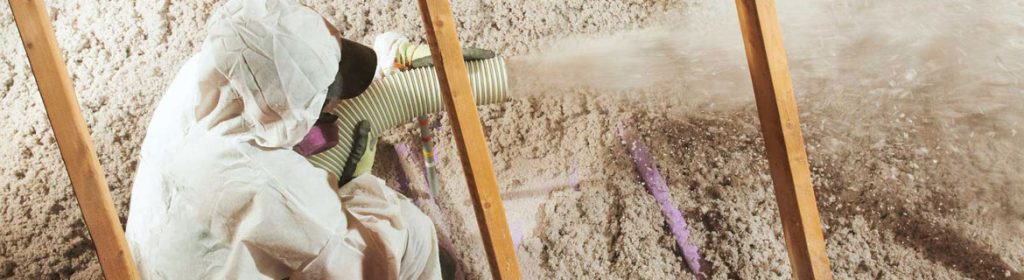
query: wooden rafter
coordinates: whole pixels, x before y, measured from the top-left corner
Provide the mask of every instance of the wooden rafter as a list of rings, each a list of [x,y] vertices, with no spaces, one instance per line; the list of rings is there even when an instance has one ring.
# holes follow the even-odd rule
[[[736,0],[737,7],[763,135],[777,202],[780,212],[790,263],[796,279],[828,279],[832,278],[816,203],[794,95],[774,0]]]
[[[446,110],[450,119],[470,193],[473,199],[474,208],[494,279],[520,279],[521,275],[491,159],[490,154],[471,90],[471,86],[466,68],[451,9],[448,0],[418,0],[420,10],[438,77]]]
[[[56,43],[54,32],[42,0],[9,0],[12,11],[56,140],[83,216],[96,250],[104,275],[106,279],[139,279],[101,167],[91,141],[90,134],[82,116],[60,49]]]

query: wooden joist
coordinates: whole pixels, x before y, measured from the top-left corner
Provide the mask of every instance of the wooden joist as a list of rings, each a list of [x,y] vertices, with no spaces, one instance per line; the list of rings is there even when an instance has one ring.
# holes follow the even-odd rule
[[[798,279],[828,279],[832,278],[816,203],[794,95],[774,0],[736,0],[741,27],[755,94],[756,102],[776,197],[783,226],[787,249],[794,277]]]
[[[484,245],[489,259],[493,279],[521,279],[520,271],[492,163],[490,154],[471,90],[471,86],[466,68],[451,9],[448,0],[418,0],[420,10],[438,77],[446,110],[450,119],[471,196]]]
[[[96,252],[106,279],[139,279],[101,167],[96,155],[65,65],[43,2],[39,0],[8,0],[19,31],[55,137],[69,176],[86,225],[96,248]]]

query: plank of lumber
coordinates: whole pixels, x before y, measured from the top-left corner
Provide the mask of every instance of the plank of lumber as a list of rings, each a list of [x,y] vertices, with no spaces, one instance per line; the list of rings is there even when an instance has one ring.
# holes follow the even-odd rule
[[[438,77],[446,110],[452,123],[453,131],[470,192],[472,198],[477,219],[494,279],[521,279],[520,271],[492,163],[490,154],[471,90],[471,86],[460,46],[450,5],[447,0],[418,0],[420,10]]]
[[[832,278],[816,203],[794,95],[774,0],[736,0],[737,7],[762,130],[777,203],[779,208],[790,261],[794,277],[798,279],[828,279]]]
[[[106,279],[139,279],[102,170],[92,145],[89,132],[83,118],[59,48],[56,43],[55,37],[43,0],[8,0],[18,28],[55,137],[69,176],[86,225],[93,240],[100,263]]]

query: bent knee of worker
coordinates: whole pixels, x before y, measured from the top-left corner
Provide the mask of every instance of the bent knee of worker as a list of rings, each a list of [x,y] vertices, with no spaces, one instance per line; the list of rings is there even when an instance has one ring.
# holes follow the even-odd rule
[[[408,199],[402,199],[401,205],[403,221],[405,223],[408,236],[407,243],[406,254],[411,256],[429,259],[432,255],[436,255],[438,251],[437,233],[434,222],[424,213],[417,207],[408,201]]]
[[[399,201],[402,218],[407,226],[410,233],[422,236],[428,236],[431,238],[436,238],[436,231],[434,222],[420,209],[408,200],[404,198]]]
[[[437,237],[437,233],[434,222],[424,213],[407,199],[401,199],[400,205],[402,217],[407,235],[406,244],[401,263],[402,271],[402,279],[422,279],[426,276],[430,275],[435,277],[426,277],[439,279],[440,275],[439,251]]]
[[[390,214],[384,215],[393,219],[398,218],[396,225],[399,229],[403,228],[408,231],[410,235],[428,236],[432,239],[436,238],[435,225],[428,215],[427,215],[407,198],[386,186],[382,180],[370,174],[366,174],[355,178],[339,190],[344,207],[357,216],[365,212],[375,214],[372,216],[381,216],[382,209],[389,209]]]

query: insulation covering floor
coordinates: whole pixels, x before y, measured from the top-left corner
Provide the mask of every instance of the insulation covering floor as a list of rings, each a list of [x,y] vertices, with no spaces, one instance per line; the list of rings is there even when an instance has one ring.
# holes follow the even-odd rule
[[[653,198],[647,193],[615,131],[617,123],[630,119],[652,151],[691,229],[710,279],[788,279],[790,272],[758,124],[733,1],[646,0],[455,0],[452,4],[463,43],[494,50],[510,59],[513,101],[483,108],[481,112],[513,232],[521,236],[517,251],[527,279],[678,279],[688,275]],[[832,268],[838,279],[1021,279],[1024,268],[1024,54],[1024,1],[910,0],[819,0],[778,2]],[[48,1],[50,15],[122,220],[126,219],[128,200],[140,145],[153,108],[181,64],[200,47],[207,17],[220,1],[81,1]],[[102,275],[46,119],[8,4],[0,1],[0,173],[0,279],[99,279]],[[453,239],[472,279],[489,278],[487,264],[449,128],[445,124],[438,133],[443,189],[437,200],[451,222]],[[380,32],[396,30],[422,40],[421,21],[414,1],[335,1],[303,0],[338,26],[348,38],[368,44]],[[374,172],[395,185],[396,160],[390,144],[413,141],[416,129],[413,125],[392,129],[382,140]],[[578,190],[568,184],[571,173],[580,179]]]

